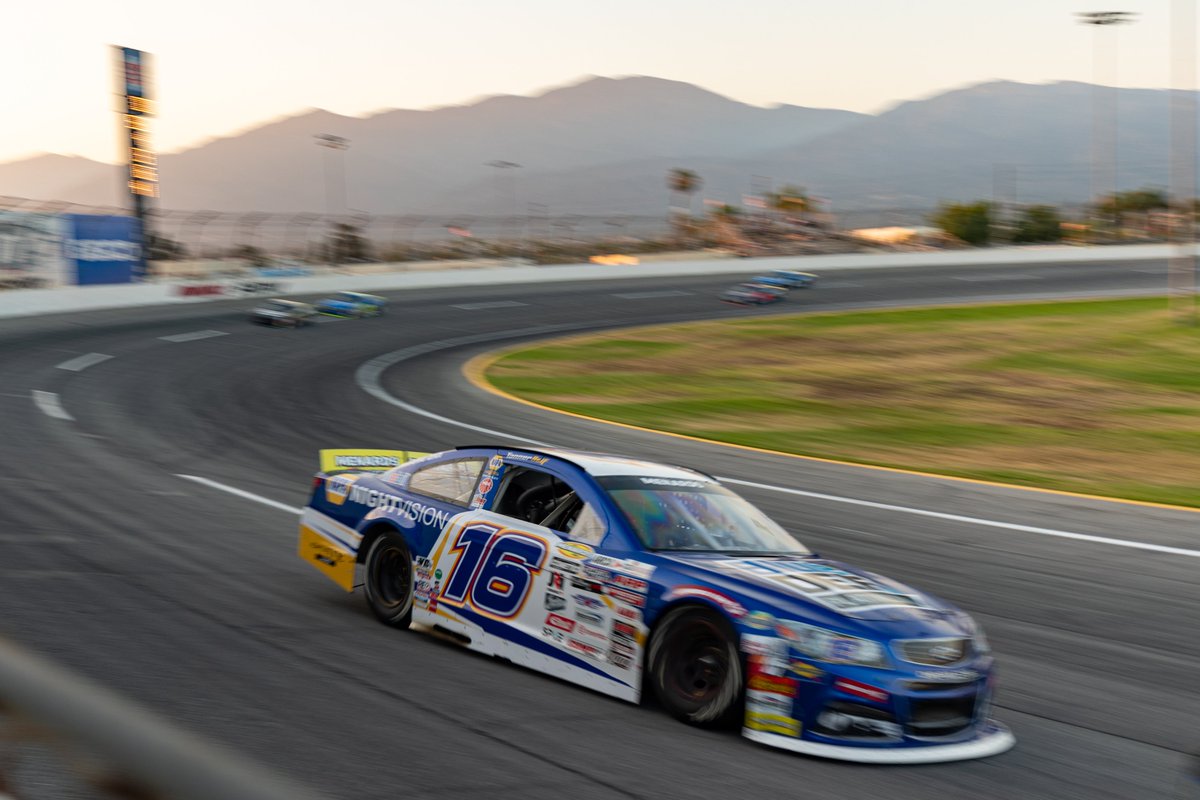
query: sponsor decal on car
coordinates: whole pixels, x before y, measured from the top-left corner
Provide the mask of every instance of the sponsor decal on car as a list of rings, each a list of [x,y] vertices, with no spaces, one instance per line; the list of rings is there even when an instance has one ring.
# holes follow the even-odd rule
[[[826,674],[824,670],[817,666],[803,661],[792,661],[788,669],[797,675],[802,679],[816,681],[821,680]]]
[[[604,586],[599,582],[578,577],[573,576],[570,581],[570,587],[599,595],[604,593]]]
[[[781,715],[756,711],[747,711],[745,722],[745,727],[751,730],[777,734],[790,737],[798,737],[801,732],[801,722],[793,718]]]
[[[615,576],[608,570],[589,565],[585,563],[582,569],[582,576],[585,578],[602,582],[608,582]]]
[[[604,631],[579,622],[576,626],[574,632],[576,636],[584,637],[597,640],[603,642],[607,640],[607,636]]]
[[[636,648],[633,644],[620,640],[611,640],[609,644],[610,652],[612,652],[629,657],[633,657],[636,652]]]
[[[688,585],[674,587],[662,596],[665,602],[670,602],[679,599],[687,598],[704,599],[717,605],[734,618],[740,618],[746,615],[746,610],[741,604],[721,593],[704,587]]]
[[[549,586],[554,589],[560,591],[564,590],[564,586],[565,582],[563,573],[557,572],[551,572],[549,578]]]
[[[575,621],[555,613],[551,613],[547,615],[545,622],[546,625],[569,633],[574,631],[576,626]]]
[[[598,660],[602,658],[603,654],[601,650],[593,645],[574,638],[568,638],[567,643],[568,649],[579,653],[589,658]]]
[[[598,567],[648,580],[654,572],[654,567],[633,559],[620,559],[609,556],[596,554],[587,562]]]
[[[416,523],[443,528],[447,523],[450,516],[449,512],[438,509],[415,500],[354,484],[350,490],[350,501],[393,514]]]
[[[582,561],[594,553],[593,547],[585,544],[574,542],[561,542],[556,545],[557,554],[565,558],[578,561]]]
[[[503,460],[511,462],[515,461],[520,462],[528,462],[540,465],[545,465],[549,461],[548,457],[526,453],[513,452],[509,451],[503,455]]]
[[[620,669],[629,670],[633,665],[632,654],[627,655],[610,650],[607,656],[608,662]]]
[[[857,681],[845,678],[836,678],[833,685],[835,689],[856,697],[880,703],[888,702],[889,694],[886,690]]]
[[[751,675],[747,685],[748,689],[753,691],[766,692],[784,695],[792,698],[797,694],[798,681],[795,679],[756,672]]]
[[[551,592],[547,592],[544,597],[544,606],[547,611],[559,611],[565,609],[566,605],[566,599],[564,595],[555,594]]]
[[[544,625],[542,632],[543,637],[554,640],[559,643],[563,643],[565,639],[565,634],[561,631]]]
[[[334,457],[334,464],[339,468],[350,468],[367,467],[376,468],[385,467],[389,468],[398,466],[403,462],[398,458],[394,456],[364,455],[340,455]]]
[[[640,608],[645,606],[646,601],[646,596],[616,587],[605,587],[605,594],[620,602]]]
[[[900,591],[870,576],[857,574],[833,565],[798,561],[780,561],[748,558],[716,560],[707,563],[711,568],[775,584],[791,593],[797,593],[828,608],[847,614],[893,607],[920,608],[924,602],[917,596]]]
[[[621,638],[635,642],[638,637],[638,631],[636,627],[628,623],[617,620],[614,620],[612,626],[612,634],[614,639]]]
[[[340,505],[344,504],[350,493],[352,487],[354,483],[360,476],[354,475],[340,475],[328,478],[325,482],[325,486],[326,500],[331,504],[336,505]]]
[[[575,615],[578,622],[594,625],[602,625],[606,619],[602,615],[592,611],[578,611]]]
[[[639,593],[645,593],[648,588],[648,583],[644,580],[620,574],[616,574],[611,577],[610,582],[617,586]]]
[[[551,569],[560,572],[571,575],[575,575],[579,574],[581,567],[580,562],[556,557],[552,557],[549,565]]]
[[[776,620],[771,614],[761,611],[755,611],[747,615],[744,622],[746,626],[759,630],[770,630],[776,627]]]
[[[700,480],[680,479],[649,477],[639,477],[640,482],[646,485],[685,488],[702,488],[708,485],[709,482]]]
[[[746,705],[748,710],[791,717],[794,709],[795,698],[787,695],[771,692],[766,692],[751,690],[746,692]]]
[[[933,682],[939,681],[952,682],[964,682],[976,680],[980,677],[978,672],[974,670],[964,669],[954,669],[941,671],[923,670],[917,671],[916,676],[922,680]]]
[[[599,609],[604,609],[606,605],[603,600],[597,597],[581,594],[572,594],[572,599],[576,604],[584,608]]]
[[[619,616],[625,619],[637,621],[640,621],[642,616],[639,610],[623,606],[615,606],[615,613]]]

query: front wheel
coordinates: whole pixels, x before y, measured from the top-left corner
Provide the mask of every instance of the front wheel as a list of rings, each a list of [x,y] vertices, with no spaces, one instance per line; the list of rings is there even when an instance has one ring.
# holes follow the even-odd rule
[[[388,532],[377,537],[371,544],[365,559],[364,594],[372,612],[382,623],[399,628],[408,628],[411,622],[413,601],[413,575],[411,554],[403,538],[397,534]]]
[[[649,678],[657,699],[672,716],[690,724],[711,727],[730,726],[740,719],[744,679],[736,634],[729,623],[716,612],[696,607],[682,607],[670,611],[659,625],[651,642],[647,662],[650,666]]]

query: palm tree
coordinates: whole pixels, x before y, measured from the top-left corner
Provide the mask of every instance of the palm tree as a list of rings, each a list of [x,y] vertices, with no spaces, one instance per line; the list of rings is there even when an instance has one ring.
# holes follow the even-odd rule
[[[688,216],[691,217],[691,198],[694,192],[698,191],[702,183],[702,179],[692,170],[681,168],[674,168],[669,171],[667,178],[667,186],[673,193],[686,196],[687,200]]]
[[[814,209],[815,203],[802,187],[786,185],[778,191],[768,195],[768,202],[771,208],[781,212],[786,216],[800,216]]]

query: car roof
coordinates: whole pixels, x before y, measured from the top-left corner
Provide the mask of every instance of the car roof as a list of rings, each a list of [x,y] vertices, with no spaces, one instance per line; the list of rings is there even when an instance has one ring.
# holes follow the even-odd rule
[[[498,449],[506,459],[508,454],[523,454],[544,455],[571,463],[594,477],[619,476],[651,477],[690,480],[702,479],[716,481],[713,477],[697,470],[624,456],[595,452],[556,448],[497,448],[493,446],[487,449]],[[521,459],[510,459],[519,464]],[[477,449],[464,447],[459,449]]]

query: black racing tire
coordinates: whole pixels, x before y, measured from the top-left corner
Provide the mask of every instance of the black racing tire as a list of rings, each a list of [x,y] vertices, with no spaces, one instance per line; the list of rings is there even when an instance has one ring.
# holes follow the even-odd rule
[[[648,651],[649,682],[657,700],[673,717],[689,724],[705,727],[729,727],[740,721],[743,707],[744,671],[736,633],[728,621],[717,612],[693,605],[670,609],[656,628]]]
[[[404,540],[399,534],[387,532],[378,536],[371,542],[364,563],[364,592],[368,606],[379,621],[389,626],[405,629],[410,626],[413,606],[413,574],[411,553]]]

